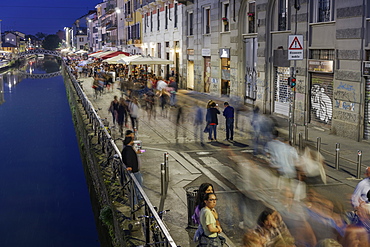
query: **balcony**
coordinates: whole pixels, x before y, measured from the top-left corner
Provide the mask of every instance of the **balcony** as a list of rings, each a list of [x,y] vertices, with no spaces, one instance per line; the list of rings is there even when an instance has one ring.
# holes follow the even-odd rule
[[[111,22],[106,23],[106,29],[107,31],[111,31],[117,29],[117,24],[115,22],[109,21]]]
[[[112,4],[108,5],[107,5],[106,9],[105,7],[106,15],[113,13],[114,11],[115,13],[115,8],[116,6]]]

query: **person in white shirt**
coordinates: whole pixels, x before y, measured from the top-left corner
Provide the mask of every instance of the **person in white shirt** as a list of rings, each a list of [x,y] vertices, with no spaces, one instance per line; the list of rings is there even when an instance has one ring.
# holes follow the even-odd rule
[[[163,81],[162,77],[158,77],[157,86],[157,88],[155,88],[159,91],[163,91],[161,90],[165,88],[169,86],[168,85],[165,81]]]
[[[367,177],[360,182],[359,182],[356,187],[353,194],[352,195],[351,200],[352,206],[356,209],[358,208],[361,202],[368,203],[369,203],[369,198],[368,200],[367,193],[369,192],[370,188],[370,167],[367,167],[365,171],[365,176]]]

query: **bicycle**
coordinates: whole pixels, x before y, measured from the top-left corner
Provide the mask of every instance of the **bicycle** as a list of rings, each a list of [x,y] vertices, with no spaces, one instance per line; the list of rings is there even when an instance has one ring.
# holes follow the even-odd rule
[[[167,241],[164,236],[157,222],[154,217],[155,216],[142,215],[137,218],[144,219],[148,219],[149,223],[149,230],[151,230],[153,243],[146,243],[149,245],[153,245],[157,247],[162,247],[167,246]],[[164,214],[170,211],[171,210],[165,210],[158,212],[158,214],[163,223],[164,223],[162,219],[163,215]],[[142,224],[144,233],[144,237],[146,235],[147,223],[147,221],[143,221]],[[156,206],[154,210],[157,210]]]

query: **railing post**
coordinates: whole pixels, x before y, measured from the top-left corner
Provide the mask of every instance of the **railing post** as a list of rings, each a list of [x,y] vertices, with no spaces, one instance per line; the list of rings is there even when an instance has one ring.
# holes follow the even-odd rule
[[[321,146],[321,137],[317,137],[317,152],[321,153],[320,152]]]
[[[336,170],[339,170],[339,166],[340,152],[340,143],[336,143],[336,151],[335,162],[335,166]]]
[[[361,173],[361,169],[362,155],[362,151],[360,150],[358,150],[357,157],[357,179],[360,179]]]

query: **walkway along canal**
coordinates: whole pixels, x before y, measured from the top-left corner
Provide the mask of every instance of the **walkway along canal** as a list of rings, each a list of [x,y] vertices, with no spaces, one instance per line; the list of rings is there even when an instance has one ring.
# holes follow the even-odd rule
[[[63,66],[63,76],[65,80],[66,88],[81,152],[85,166],[86,175],[89,179],[90,188],[96,193],[98,201],[96,203],[101,209],[94,212],[108,229],[111,242],[113,246],[142,246],[153,243],[149,230],[142,232],[139,228],[142,226],[138,220],[137,216],[145,214],[155,221],[162,236],[162,246],[176,246],[173,240],[144,191],[137,182],[135,176],[123,169],[125,166],[122,161],[121,153],[99,116],[96,110],[86,96],[67,66]],[[139,208],[134,206],[134,197],[137,197],[135,188],[136,186],[143,199]],[[146,220],[142,223],[149,229],[150,220]]]

